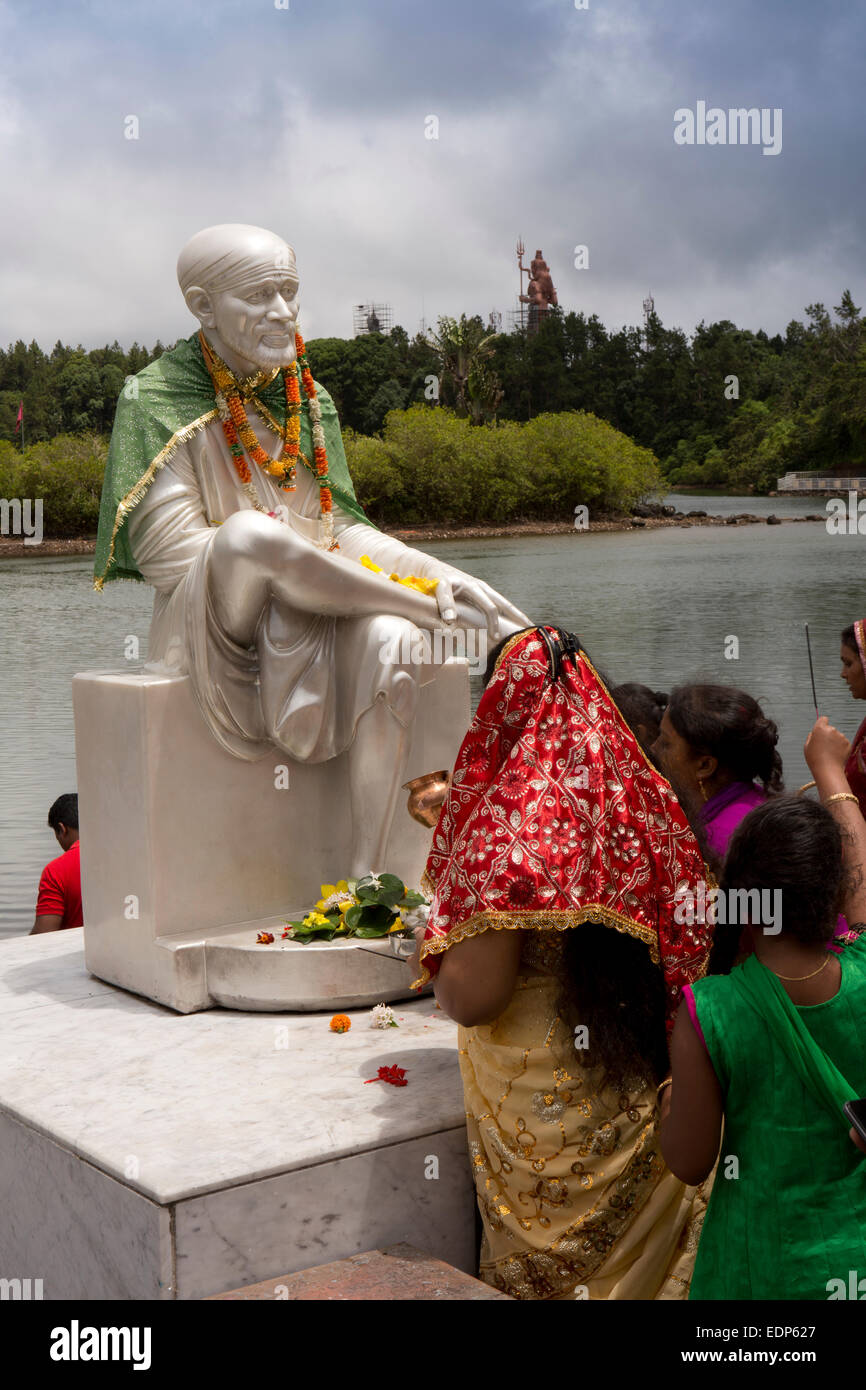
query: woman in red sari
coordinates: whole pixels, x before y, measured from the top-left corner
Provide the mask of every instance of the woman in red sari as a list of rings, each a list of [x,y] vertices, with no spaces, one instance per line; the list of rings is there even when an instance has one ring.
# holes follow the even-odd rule
[[[438,1003],[458,1024],[470,1154],[484,1230],[480,1276],[520,1299],[679,1299],[686,1296],[705,1199],[668,1172],[659,1150],[657,1089],[668,1070],[667,1033],[686,985],[704,973],[710,938],[707,924],[678,922],[676,891],[706,879],[701,850],[674,791],[643,749],[577,640],[550,627],[518,632],[505,644],[457,759],[427,865],[427,885],[433,896],[426,933],[420,947],[421,983],[434,976]]]
[[[866,701],[866,620],[858,620],[842,632],[841,639],[840,657],[842,664],[841,676],[848,686],[852,698]],[[852,791],[858,798],[861,812],[866,816],[866,719],[863,720],[852,742],[845,768],[845,775]]]

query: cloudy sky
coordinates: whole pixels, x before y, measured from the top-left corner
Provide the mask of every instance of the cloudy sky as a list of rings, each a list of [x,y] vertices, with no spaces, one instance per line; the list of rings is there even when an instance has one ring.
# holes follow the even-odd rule
[[[352,304],[371,299],[388,302],[410,334],[440,314],[513,309],[518,291],[514,242],[544,249],[563,307],[597,313],[611,328],[639,321],[648,290],[664,322],[691,330],[702,319],[730,318],[744,326],[780,331],[814,299],[835,305],[844,286],[866,303],[866,226],[862,85],[866,8],[849,0],[595,0],[579,11],[572,0],[116,0],[0,0],[0,342],[169,342],[193,329],[175,282],[176,253],[189,235],[213,222],[251,222],[279,231],[295,246],[302,280],[302,326],[307,336],[352,334]],[[782,108],[782,152],[768,157],[759,146],[676,145],[674,112],[702,101],[709,107]],[[589,248],[589,269],[574,268],[577,245]]]

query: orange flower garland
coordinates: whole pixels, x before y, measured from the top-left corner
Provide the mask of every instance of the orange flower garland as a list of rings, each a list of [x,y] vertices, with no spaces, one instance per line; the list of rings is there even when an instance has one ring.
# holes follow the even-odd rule
[[[321,531],[319,544],[332,551],[339,548],[333,529],[333,502],[328,473],[328,462],[316,388],[306,356],[306,347],[300,332],[296,332],[296,359],[291,368],[283,370],[286,410],[283,458],[274,461],[263,449],[249,423],[237,380],[200,332],[199,338],[205,362],[214,385],[217,409],[234,464],[244,490],[257,511],[265,511],[258,497],[246,454],[272,477],[284,479],[280,484],[282,491],[294,491],[298,458],[302,457],[319,484]],[[314,457],[313,466],[300,454],[301,402],[299,378],[302,382],[309,406]]]
[[[260,444],[249,423],[237,381],[227,366],[217,355],[200,331],[199,337],[205,362],[216,390],[217,405],[226,438],[242,483],[250,483],[252,476],[244,455],[244,449],[256,463],[272,476],[283,479],[282,490],[293,491],[295,474],[292,458],[288,461],[272,459]],[[299,414],[300,404],[296,390],[293,409],[288,377],[284,377],[286,396],[286,431],[287,435],[292,417]]]
[[[314,463],[313,470],[319,485],[322,536],[321,543],[330,550],[339,548],[333,530],[332,496],[328,476],[328,462],[321,419],[321,408],[318,401],[315,385],[306,356],[306,347],[300,332],[296,332],[297,358],[296,369],[299,367],[304,388],[309,404],[314,451]]]

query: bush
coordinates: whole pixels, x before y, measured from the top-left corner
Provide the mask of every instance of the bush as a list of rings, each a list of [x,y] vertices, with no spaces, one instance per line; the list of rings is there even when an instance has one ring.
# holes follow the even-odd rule
[[[661,489],[662,481],[653,455],[648,449],[641,448],[607,423],[584,411],[541,415],[522,426],[523,452],[527,462],[532,486],[531,513],[534,518],[561,519],[573,514],[576,506],[585,505],[592,514],[626,511],[643,496]]]
[[[596,514],[627,510],[640,498],[661,489],[662,481],[653,455],[596,417],[579,411],[541,415],[527,423],[508,422],[475,427],[446,408],[420,405],[388,414],[381,440],[348,435],[346,442],[349,465],[360,501],[375,521],[415,524],[433,520],[446,524],[501,523],[518,520],[568,519],[580,503]]]
[[[22,452],[6,442],[0,442],[0,497],[43,499],[43,534],[49,538],[94,534],[97,530],[102,482],[107,454],[107,439],[97,435],[60,435],[51,440],[35,443]]]

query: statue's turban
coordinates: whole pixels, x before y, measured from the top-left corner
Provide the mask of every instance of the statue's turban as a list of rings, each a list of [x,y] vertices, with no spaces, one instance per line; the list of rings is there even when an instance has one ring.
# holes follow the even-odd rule
[[[180,253],[177,265],[178,280],[183,294],[195,285],[211,292],[242,290],[261,282],[263,271],[271,271],[276,275],[297,277],[294,249],[277,235],[259,227],[242,224],[223,224],[202,230],[191,238]]]

